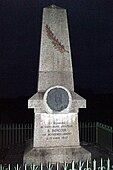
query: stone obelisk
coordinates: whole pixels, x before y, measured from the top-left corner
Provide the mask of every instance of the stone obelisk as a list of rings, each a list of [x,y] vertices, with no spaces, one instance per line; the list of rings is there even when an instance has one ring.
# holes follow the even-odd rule
[[[86,100],[74,92],[73,74],[72,67],[72,63],[70,45],[68,27],[66,10],[58,7],[52,4],[51,6],[44,8],[43,12],[42,27],[41,39],[40,54],[39,71],[38,78],[38,86],[37,93],[28,100],[28,108],[34,108],[34,127],[33,146],[30,150],[25,152],[24,157],[24,162],[29,164],[33,163],[37,165],[41,163],[46,163],[50,162],[52,163],[59,162],[63,163],[64,161],[69,162],[73,160],[77,161],[82,160],[91,159],[91,154],[80,146],[79,137],[78,118],[78,114],[79,108],[86,108]]]
[[[65,86],[68,90],[73,91],[74,91],[73,77],[72,68],[72,64],[70,47],[69,36],[67,20],[66,11],[65,9],[62,9],[53,5],[47,8],[44,8],[43,12],[42,27],[41,41],[40,56],[39,72],[38,85],[38,91],[46,91],[47,89],[48,88],[52,86],[57,85]]]

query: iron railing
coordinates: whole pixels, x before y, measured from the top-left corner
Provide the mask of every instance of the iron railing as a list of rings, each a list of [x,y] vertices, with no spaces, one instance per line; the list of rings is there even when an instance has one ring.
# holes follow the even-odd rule
[[[100,170],[98,169],[103,170],[103,169],[106,170],[112,170],[113,168],[113,166],[109,158],[106,160],[101,159],[97,161],[94,159],[93,161],[87,160],[84,162],[80,160],[81,161],[76,162],[72,161],[73,162],[67,163],[65,162],[61,164],[60,163],[52,164],[50,163],[46,164],[42,164],[42,162],[39,166],[34,164],[28,165],[26,164],[22,165],[16,164],[14,165],[8,164],[4,166],[3,164],[0,164],[0,170],[12,170],[10,169],[17,170],[36,170],[40,169],[41,170],[55,170],[53,169],[60,170],[69,170],[67,169],[74,170]],[[99,161],[99,164],[98,162]]]
[[[16,144],[22,144],[26,142],[27,140],[32,139],[33,135],[33,128],[31,123],[26,124],[22,123],[20,124],[0,124],[0,145],[4,146]]]
[[[110,151],[112,151],[112,145],[113,139],[112,141],[113,132],[112,127],[98,122],[80,122],[79,125],[80,142],[84,142],[98,144],[104,147]],[[33,138],[33,125],[29,123],[27,124],[21,123],[23,124],[0,124],[0,146],[4,146],[16,144],[22,144],[29,140]]]
[[[80,140],[81,142],[96,143],[96,127],[97,123],[95,122],[80,122],[79,124],[79,128]]]
[[[98,122],[96,124],[96,143],[99,144],[105,148],[110,151],[112,151],[112,150],[113,145],[112,147],[113,140],[113,131],[112,127]]]

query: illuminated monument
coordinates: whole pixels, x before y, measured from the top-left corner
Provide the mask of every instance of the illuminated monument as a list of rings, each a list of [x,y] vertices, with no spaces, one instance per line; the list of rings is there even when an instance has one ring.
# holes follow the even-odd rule
[[[33,163],[37,165],[41,163],[45,163],[52,162],[50,163],[61,162],[70,162],[73,160],[77,161],[82,160],[91,159],[91,154],[80,146],[79,137],[78,118],[78,114],[79,108],[86,108],[86,100],[74,92],[74,86],[73,75],[71,54],[68,27],[66,10],[58,7],[54,5],[44,8],[43,12],[42,29],[41,38],[40,57],[38,79],[38,86],[37,93],[29,99],[28,104],[28,108],[34,108],[34,116],[35,118],[34,123],[34,127],[33,146],[30,150],[25,152],[24,157],[24,162],[29,164]]]

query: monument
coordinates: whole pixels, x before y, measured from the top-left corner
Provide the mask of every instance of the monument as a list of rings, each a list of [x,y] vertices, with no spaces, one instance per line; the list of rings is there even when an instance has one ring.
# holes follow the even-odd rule
[[[91,154],[86,150],[80,146],[79,136],[78,119],[78,114],[79,108],[86,108],[86,100],[74,92],[73,74],[72,65],[71,52],[70,47],[68,27],[66,10],[61,8],[54,5],[52,5],[43,9],[42,30],[41,36],[40,59],[39,65],[38,82],[38,86],[37,93],[28,100],[28,108],[34,108],[34,128],[33,145],[30,149],[25,152],[24,157],[24,162],[29,164],[33,163],[37,165],[41,163],[47,163],[49,162],[54,163],[59,162],[63,163],[64,161],[69,162],[82,160],[91,159]]]

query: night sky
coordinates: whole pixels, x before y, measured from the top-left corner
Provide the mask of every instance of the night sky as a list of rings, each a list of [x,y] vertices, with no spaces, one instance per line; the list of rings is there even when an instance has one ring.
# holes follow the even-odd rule
[[[105,94],[113,94],[113,0],[4,0],[1,2],[0,17],[0,83],[0,98],[6,98],[22,96],[31,96],[35,93],[37,89],[38,67],[40,44],[41,25],[42,9],[48,5],[55,4],[59,6],[67,9],[68,13],[68,17],[70,36],[72,54],[75,85],[75,91],[79,93],[81,90],[85,91],[92,92],[96,94],[104,93]]]

